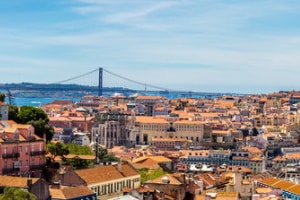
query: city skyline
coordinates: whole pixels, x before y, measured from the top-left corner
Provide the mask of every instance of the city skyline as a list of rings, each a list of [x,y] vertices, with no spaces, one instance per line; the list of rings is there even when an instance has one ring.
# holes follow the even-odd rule
[[[36,0],[23,1],[19,0],[2,2],[0,16],[0,41],[1,45],[0,64],[1,83],[17,83],[22,82],[51,83],[73,77],[101,67],[131,79],[165,88],[196,91],[214,92],[251,93],[256,94],[274,92],[282,90],[300,90],[300,80],[297,76],[300,72],[298,65],[300,58],[298,54],[300,50],[299,45],[300,41],[299,32],[300,2],[290,1],[235,1],[219,0],[215,1],[197,0],[167,1],[143,1],[131,0],[125,1],[109,0],[54,0],[45,2]]]

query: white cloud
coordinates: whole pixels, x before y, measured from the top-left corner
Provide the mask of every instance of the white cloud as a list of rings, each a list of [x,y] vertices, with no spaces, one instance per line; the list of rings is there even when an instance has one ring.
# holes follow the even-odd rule
[[[292,24],[289,14],[298,14],[300,4],[269,1],[198,1],[194,0],[176,1],[134,1],[76,0],[71,3],[67,0],[63,6],[66,11],[73,11],[72,15],[50,23],[44,24],[43,19],[37,19],[36,24],[43,24],[41,28],[21,30],[19,26],[2,28],[0,32],[0,40],[2,47],[0,60],[3,65],[16,67],[25,66],[32,67],[32,73],[42,66],[48,68],[46,73],[55,74],[51,69],[63,69],[75,73],[66,75],[62,74],[56,75],[58,81],[87,71],[82,67],[99,65],[110,68],[113,72],[123,74],[154,85],[158,84],[163,87],[174,88],[171,86],[182,87],[197,85],[198,89],[210,86],[215,88],[219,85],[227,89],[235,85],[250,87],[258,85],[280,85],[279,79],[283,80],[283,85],[300,84],[296,78],[300,71],[298,66],[300,37],[297,27],[280,28],[277,19],[282,20],[282,24]]]

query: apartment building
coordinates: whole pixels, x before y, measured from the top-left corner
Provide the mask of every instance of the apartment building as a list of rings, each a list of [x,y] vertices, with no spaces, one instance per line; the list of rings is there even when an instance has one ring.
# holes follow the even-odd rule
[[[90,116],[87,115],[87,113],[74,110],[75,111],[65,111],[62,113],[58,115],[53,116],[49,116],[49,123],[48,121],[49,126],[51,126],[59,128],[75,128],[83,132],[91,132],[94,122],[94,118]]]
[[[136,103],[144,105],[146,109],[145,111],[145,115],[148,116],[152,116],[155,108],[156,103],[157,104],[165,104],[169,101],[168,100],[166,97],[160,96],[137,96],[135,99],[135,101]]]
[[[231,155],[231,151],[229,150],[184,150],[180,151],[182,156],[179,157],[179,163],[186,164],[198,164],[215,165],[219,166],[223,164],[227,164],[227,165],[231,164],[231,158],[230,160]]]
[[[32,175],[39,175],[40,171],[45,164],[46,143],[44,139],[37,136],[34,131],[34,127],[31,125],[26,125],[18,124],[13,121],[5,120],[7,121],[0,121],[0,152],[2,159],[0,163],[0,175],[19,175],[23,176]]]

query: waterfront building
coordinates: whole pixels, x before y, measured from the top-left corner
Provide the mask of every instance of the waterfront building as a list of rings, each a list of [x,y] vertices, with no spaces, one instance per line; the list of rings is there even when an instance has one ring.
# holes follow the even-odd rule
[[[26,176],[33,175],[38,176],[40,173],[42,168],[45,164],[46,140],[43,138],[38,137],[35,133],[34,127],[32,125],[28,125],[18,124],[13,121],[8,120],[4,121],[0,121],[0,149],[2,160],[0,163],[0,175],[15,175]]]

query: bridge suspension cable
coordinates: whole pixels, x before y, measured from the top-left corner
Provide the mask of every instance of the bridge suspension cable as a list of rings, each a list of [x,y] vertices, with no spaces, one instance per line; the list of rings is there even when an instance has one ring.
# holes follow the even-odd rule
[[[164,88],[157,86],[145,83],[144,83],[130,79],[128,78],[117,74],[109,71],[103,68],[103,72],[104,71],[107,73],[117,77],[133,83],[148,87],[154,88],[160,90],[166,91],[170,91],[170,89]]]
[[[98,69],[95,69],[95,70],[82,74],[68,79],[53,83],[54,84],[59,84],[67,82],[72,81],[79,78],[92,74],[98,71]]]

